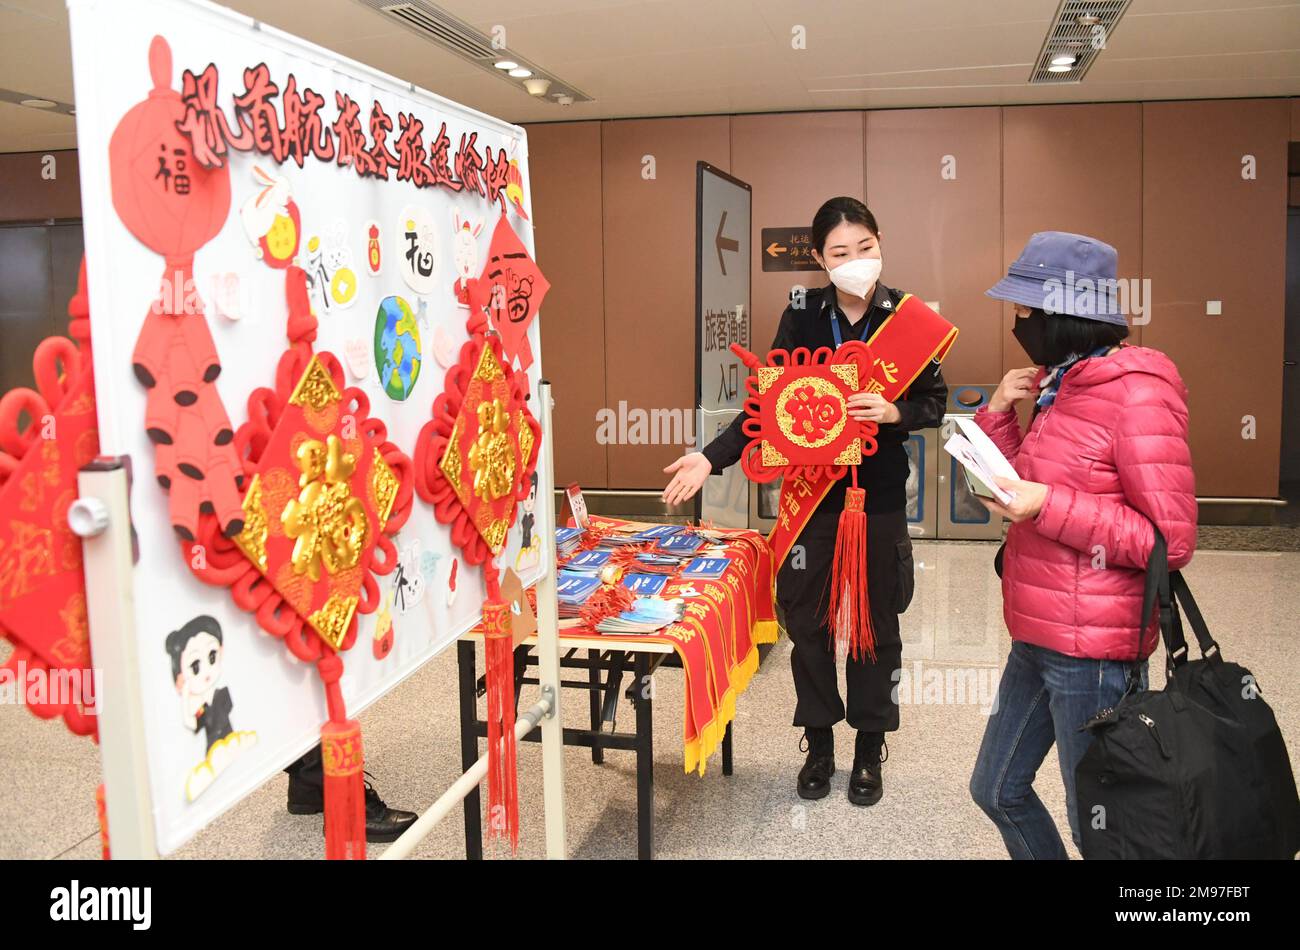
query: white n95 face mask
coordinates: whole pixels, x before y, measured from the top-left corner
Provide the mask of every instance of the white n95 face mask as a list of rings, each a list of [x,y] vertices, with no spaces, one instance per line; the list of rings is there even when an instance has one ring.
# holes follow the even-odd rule
[[[859,258],[840,265],[829,271],[829,276],[833,284],[840,290],[850,295],[864,298],[878,280],[882,267],[881,258]]]

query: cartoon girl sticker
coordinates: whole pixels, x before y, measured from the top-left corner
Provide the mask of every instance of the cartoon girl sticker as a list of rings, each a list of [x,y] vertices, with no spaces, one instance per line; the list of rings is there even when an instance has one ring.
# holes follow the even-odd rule
[[[223,669],[223,635],[219,624],[213,617],[204,615],[193,619],[167,637],[165,647],[170,658],[175,687],[181,699],[182,722],[192,733],[203,731],[206,751],[203,759],[189,771],[185,785],[186,799],[192,802],[231,764],[239,752],[256,744],[258,735],[252,731],[236,731],[231,722],[232,701],[228,687],[219,686]]]
[[[538,475],[535,470],[531,476],[529,494],[521,504],[522,512],[519,519],[521,530],[521,547],[516,559],[516,571],[520,572],[535,567],[540,563],[541,547],[541,537],[535,532],[536,516],[536,504],[538,488]]]

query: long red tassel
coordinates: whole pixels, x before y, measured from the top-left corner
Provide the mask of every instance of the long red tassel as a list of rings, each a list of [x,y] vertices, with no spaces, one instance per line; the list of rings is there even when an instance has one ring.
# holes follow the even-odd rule
[[[106,785],[102,783],[97,786],[96,793],[96,801],[97,815],[100,828],[102,860],[111,860],[108,823],[106,808]],[[84,260],[83,262],[83,275],[84,273]]]
[[[364,762],[360,723],[346,718],[339,681],[342,671],[342,663],[337,654],[330,651],[318,661],[318,669],[325,684],[330,718],[321,729],[321,746],[324,780],[324,803],[325,857],[331,860],[362,859],[366,857]]]
[[[489,579],[489,599],[485,602],[483,613],[485,636],[488,745],[488,825],[489,839],[508,837],[513,854],[517,851],[519,830],[515,726],[516,714],[514,697],[513,648],[510,605],[500,600],[499,587]]]
[[[868,592],[867,561],[867,522],[865,512],[865,491],[857,486],[857,470],[852,470],[853,485],[846,492],[845,506],[839,519],[833,563],[827,620],[837,657],[848,653],[856,662],[867,654],[875,662],[875,640],[871,620]]]

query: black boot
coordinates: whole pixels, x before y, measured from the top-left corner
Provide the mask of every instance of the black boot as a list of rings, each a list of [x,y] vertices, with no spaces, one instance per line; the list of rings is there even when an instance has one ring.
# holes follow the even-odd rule
[[[322,814],[324,810],[323,773],[320,767],[319,748],[311,751],[288,768],[289,780],[287,809],[290,814],[301,815]],[[419,817],[411,812],[390,808],[379,796],[369,781],[365,782],[366,840],[371,843],[391,843]]]
[[[833,748],[833,730],[829,727],[807,727],[799,749],[804,752],[803,743],[807,743],[807,757],[804,765],[799,773],[797,790],[799,797],[808,800],[817,800],[826,796],[830,789],[830,779],[835,771]]]
[[[859,731],[856,736],[854,762],[848,786],[848,797],[851,803],[862,806],[870,806],[880,801],[883,795],[882,762],[888,759],[888,751],[882,733],[863,732]]]

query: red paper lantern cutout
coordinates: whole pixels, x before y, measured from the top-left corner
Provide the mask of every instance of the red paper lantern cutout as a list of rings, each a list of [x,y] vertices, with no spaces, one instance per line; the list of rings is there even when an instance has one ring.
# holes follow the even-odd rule
[[[176,126],[185,113],[180,94],[170,86],[172,65],[170,48],[162,36],[154,36],[149,52],[149,66],[154,87],[145,100],[130,109],[114,130],[108,150],[114,207],[122,221],[139,240],[165,259],[160,292],[145,319],[132,358],[136,378],[147,388],[146,429],[155,446],[155,470],[159,484],[170,493],[171,523],[180,537],[193,540],[201,514],[214,512],[227,535],[242,530],[238,480],[241,466],[232,446],[233,430],[214,384],[221,367],[192,276],[193,254],[219,232],[227,217],[231,198],[228,168],[204,168],[194,157],[191,141]]]

